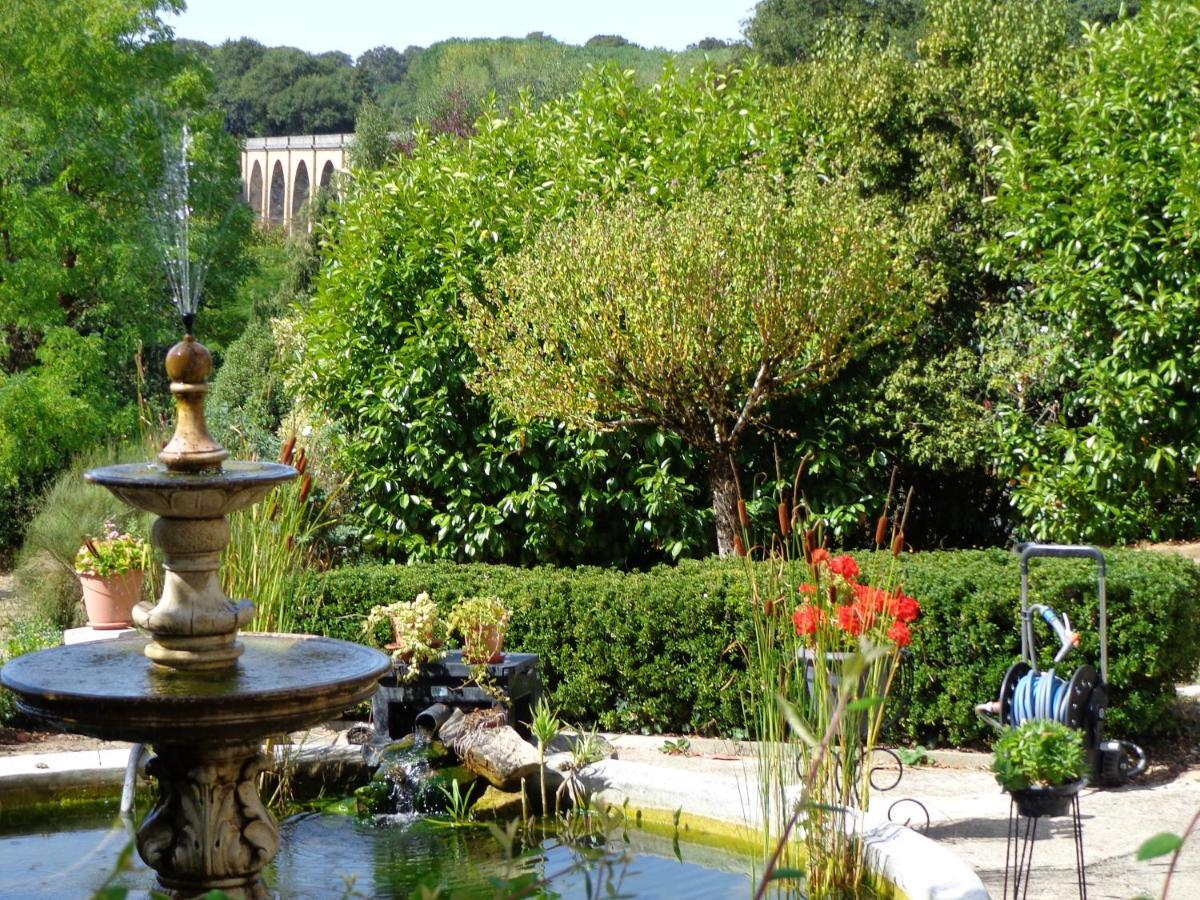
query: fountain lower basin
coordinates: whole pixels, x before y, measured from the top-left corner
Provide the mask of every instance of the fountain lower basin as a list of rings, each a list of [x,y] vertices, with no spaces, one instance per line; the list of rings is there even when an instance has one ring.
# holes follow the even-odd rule
[[[155,753],[146,770],[158,783],[154,805],[136,833],[139,855],[158,872],[159,888],[172,897],[199,897],[216,888],[235,898],[267,898],[261,874],[280,846],[278,825],[257,794],[257,776],[272,765],[260,746],[263,737],[314,725],[369,697],[391,660],[375,649],[333,639],[295,635],[257,634],[243,637],[244,652],[233,667],[217,672],[192,672],[164,669],[144,653],[149,641],[143,638],[56,647],[17,658],[0,671],[0,682],[16,694],[20,711],[70,732],[152,744]]]
[[[67,731],[104,739],[151,743],[241,743],[318,724],[372,696],[379,678],[390,669],[389,657],[372,648],[327,638],[297,635],[245,634],[240,637],[245,650],[234,669],[217,673],[165,671],[143,653],[149,641],[142,637],[58,647],[20,657],[3,667],[0,683],[18,695],[17,705],[23,713]]]

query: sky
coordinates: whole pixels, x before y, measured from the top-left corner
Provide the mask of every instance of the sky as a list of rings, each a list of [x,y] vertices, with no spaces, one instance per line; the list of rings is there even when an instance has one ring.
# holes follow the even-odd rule
[[[538,30],[566,43],[581,44],[596,34],[618,34],[644,46],[679,50],[706,37],[737,39],[741,33],[741,22],[749,16],[755,0],[530,0],[289,0],[188,0],[186,13],[165,19],[178,36],[216,44],[246,35],[268,46],[289,45],[311,52],[342,51],[356,57],[367,49],[386,44],[401,50],[410,45],[426,46],[447,38],[519,36]]]

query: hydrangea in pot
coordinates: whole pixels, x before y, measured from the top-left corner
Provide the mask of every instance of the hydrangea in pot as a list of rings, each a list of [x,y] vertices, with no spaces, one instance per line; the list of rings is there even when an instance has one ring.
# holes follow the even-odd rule
[[[992,770],[1000,786],[1012,795],[1020,814],[1028,817],[1065,815],[1072,798],[1084,787],[1086,762],[1081,732],[1056,721],[1031,720],[1004,731],[995,743]]]
[[[145,571],[150,561],[150,549],[147,543],[128,533],[119,531],[114,522],[106,521],[104,537],[87,539],[77,553],[74,567],[80,581],[89,627],[104,630],[132,627],[132,610],[141,597]]]
[[[374,633],[379,625],[385,622],[390,623],[394,641],[385,647],[392,650],[393,661],[404,663],[407,667],[404,677],[406,681],[416,680],[426,663],[435,661],[441,657],[445,627],[436,605],[427,592],[420,592],[413,601],[399,601],[391,604],[374,606],[370,611],[364,623],[364,631],[369,635]]]
[[[474,596],[460,599],[453,608],[449,617],[450,630],[458,633],[463,638],[463,649],[462,654],[464,662],[475,665],[501,662],[504,657],[502,652],[503,642],[511,616],[510,612],[499,598],[494,596]]]

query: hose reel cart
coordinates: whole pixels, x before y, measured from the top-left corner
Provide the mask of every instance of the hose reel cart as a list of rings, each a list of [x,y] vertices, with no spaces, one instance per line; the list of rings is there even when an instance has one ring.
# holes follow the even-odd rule
[[[1082,731],[1092,783],[1119,787],[1146,769],[1146,758],[1142,748],[1128,741],[1105,740],[1104,728],[1109,698],[1107,652],[1106,563],[1103,554],[1095,547],[1030,543],[1017,545],[1015,549],[1020,555],[1021,659],[1008,669],[1001,683],[998,699],[975,707],[979,717],[998,729],[1018,725],[1031,719],[1052,719]],[[1068,679],[1056,674],[1060,664],[1079,643],[1079,633],[1072,629],[1068,616],[1042,604],[1029,604],[1029,560],[1038,557],[1094,559],[1098,565],[1099,645],[1099,672],[1089,664],[1080,665]],[[1044,620],[1061,642],[1050,669],[1039,671],[1035,642],[1035,617]]]

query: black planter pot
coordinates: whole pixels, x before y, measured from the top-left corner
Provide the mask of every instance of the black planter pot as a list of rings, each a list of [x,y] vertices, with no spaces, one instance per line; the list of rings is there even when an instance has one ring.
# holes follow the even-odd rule
[[[1049,817],[1066,815],[1070,809],[1072,798],[1077,795],[1086,783],[1086,778],[1063,785],[1033,787],[1011,791],[1011,795],[1016,803],[1018,813],[1028,818]]]

